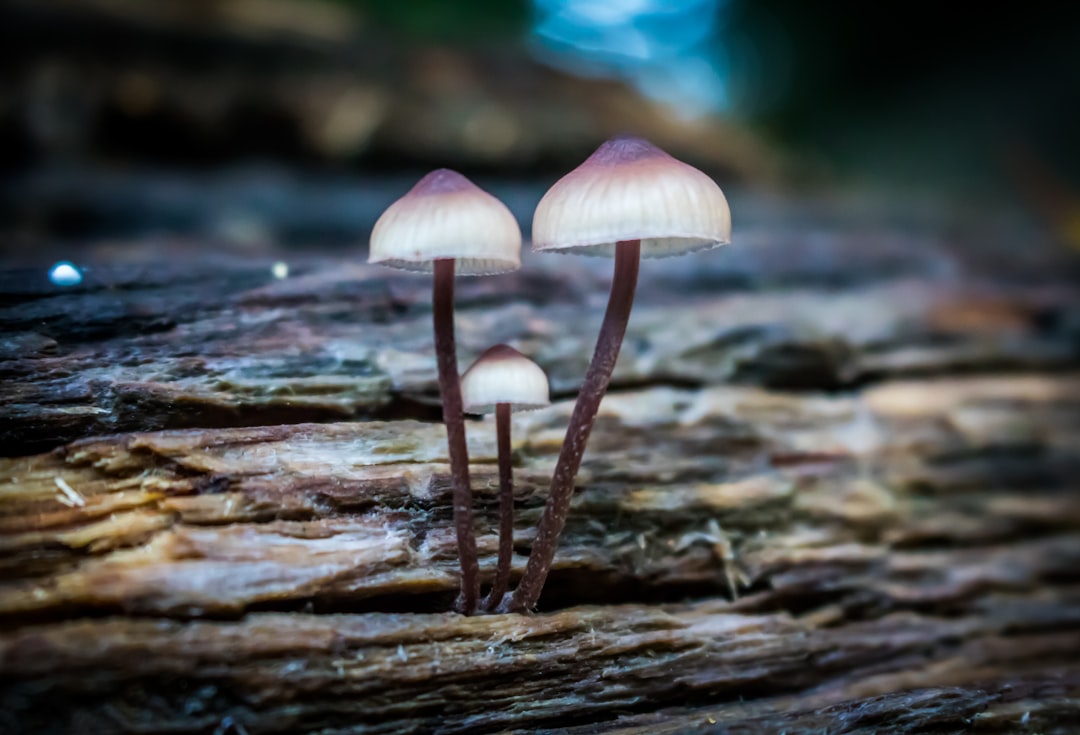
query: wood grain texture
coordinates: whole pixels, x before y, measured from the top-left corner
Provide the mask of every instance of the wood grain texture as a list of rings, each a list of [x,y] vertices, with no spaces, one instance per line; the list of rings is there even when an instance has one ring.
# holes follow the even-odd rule
[[[682,261],[643,263],[641,292],[611,392],[602,405],[553,573],[536,615],[465,618],[447,613],[457,585],[445,433],[437,419],[426,279],[395,276],[327,256],[289,256],[293,274],[276,281],[263,259],[214,256],[158,269],[103,264],[76,290],[59,292],[7,272],[0,318],[4,450],[0,466],[0,730],[18,732],[735,733],[1070,732],[1080,714],[1080,329],[1074,259],[1034,239],[1023,249],[983,241],[820,230],[788,233]],[[518,275],[459,281],[458,337],[463,360],[495,342],[512,342],[551,372],[556,400],[551,408],[514,416],[515,576],[524,563],[604,300],[605,262],[537,256]],[[490,582],[497,552],[497,474],[493,420],[468,422],[482,575]]]

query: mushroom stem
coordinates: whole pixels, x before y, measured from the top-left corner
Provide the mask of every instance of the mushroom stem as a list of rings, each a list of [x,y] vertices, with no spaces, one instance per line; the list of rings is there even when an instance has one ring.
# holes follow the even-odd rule
[[[614,273],[608,304],[593,356],[573,411],[553,476],[548,500],[538,526],[536,538],[522,578],[509,603],[508,609],[520,612],[530,610],[535,606],[551,568],[557,546],[566,521],[573,493],[574,483],[600,403],[607,390],[627,326],[636,288],[640,258],[640,239],[616,243]]]
[[[479,572],[473,518],[472,495],[469,478],[468,460],[460,382],[457,365],[454,326],[454,259],[437,259],[434,263],[433,314],[434,337],[437,360],[440,392],[447,434],[449,458],[453,485],[453,507],[461,574],[461,593],[456,604],[459,610],[467,615],[475,612],[479,594]]]
[[[497,403],[496,408],[496,421],[499,479],[500,484],[499,497],[500,519],[498,561],[492,588],[485,606],[489,611],[494,609],[502,600],[508,588],[513,550],[513,490],[511,444],[511,426],[510,421],[511,407],[510,403]]]

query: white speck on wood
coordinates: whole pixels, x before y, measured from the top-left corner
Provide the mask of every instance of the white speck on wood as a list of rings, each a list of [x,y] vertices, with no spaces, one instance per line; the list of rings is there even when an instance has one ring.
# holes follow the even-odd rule
[[[85,498],[75,490],[61,477],[55,475],[54,482],[68,502],[59,501],[70,507],[85,507]]]

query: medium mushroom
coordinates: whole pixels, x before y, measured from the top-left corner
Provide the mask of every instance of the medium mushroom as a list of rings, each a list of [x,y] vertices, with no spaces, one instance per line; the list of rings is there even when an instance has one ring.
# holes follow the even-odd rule
[[[369,262],[406,270],[433,274],[433,324],[440,393],[446,427],[453,488],[454,517],[461,570],[461,595],[456,606],[468,615],[475,611],[479,596],[479,577],[465,431],[456,355],[453,308],[454,272],[463,275],[488,275],[520,269],[521,232],[516,220],[505,205],[457,172],[441,168],[426,175],[409,192],[391,205],[377,220],[371,237]]]
[[[606,392],[628,322],[636,287],[640,259],[674,256],[723,245],[730,241],[730,209],[718,185],[703,172],[674,158],[641,138],[624,137],[606,141],[585,162],[555,183],[538,204],[533,221],[533,250],[615,257],[614,274],[607,308],[595,350],[573,411],[551,484],[550,492],[523,577],[512,598],[500,608],[526,612],[535,605],[546,580],[568,513],[575,480],[600,402]]]
[[[543,370],[531,360],[510,346],[502,344],[490,348],[481,355],[462,377],[461,387],[464,409],[467,413],[495,414],[498,452],[500,524],[498,558],[495,577],[485,608],[491,610],[501,602],[508,586],[513,550],[513,493],[510,415],[512,411],[532,410],[549,405],[549,389],[547,377]]]

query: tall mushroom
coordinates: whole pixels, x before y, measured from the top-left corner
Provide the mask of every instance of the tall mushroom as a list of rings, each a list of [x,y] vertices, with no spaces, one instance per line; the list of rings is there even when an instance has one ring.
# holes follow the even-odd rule
[[[550,486],[550,493],[521,582],[511,598],[499,608],[525,612],[535,606],[549,572],[568,513],[576,476],[597,411],[609,384],[629,318],[636,286],[640,258],[669,257],[715,247],[730,242],[730,209],[718,185],[703,172],[676,159],[641,138],[624,137],[606,141],[585,162],[558,181],[540,201],[533,219],[533,250],[615,257],[614,273],[608,304],[595,350],[575,405]]]
[[[513,550],[513,493],[510,416],[512,411],[532,410],[549,405],[549,387],[547,377],[543,370],[531,360],[510,346],[501,344],[486,350],[463,375],[461,385],[464,408],[467,413],[495,414],[498,452],[500,525],[498,558],[495,577],[485,608],[491,610],[501,602],[508,586]]]
[[[456,606],[468,615],[475,611],[479,596],[479,579],[465,431],[456,354],[453,308],[454,272],[463,275],[488,275],[520,269],[521,232],[516,220],[505,205],[457,172],[441,168],[426,175],[409,192],[391,205],[377,220],[371,237],[369,262],[411,271],[433,273],[433,321],[439,385],[447,434],[453,489],[454,516],[461,572],[461,594]]]

